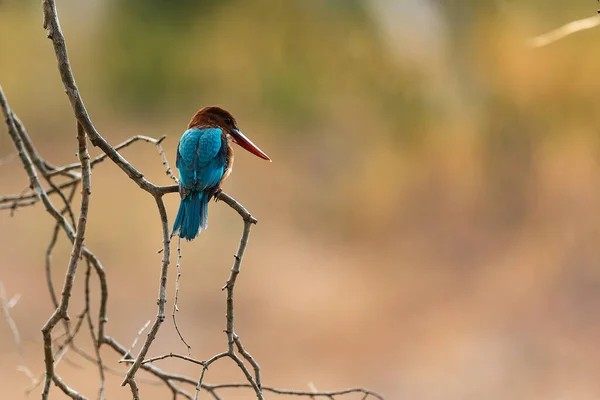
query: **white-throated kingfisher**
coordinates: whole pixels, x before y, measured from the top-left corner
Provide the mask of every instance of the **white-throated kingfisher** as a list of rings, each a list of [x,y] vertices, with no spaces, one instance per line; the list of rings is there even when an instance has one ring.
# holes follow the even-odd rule
[[[224,181],[231,172],[234,158],[234,154],[231,142],[235,143],[251,153],[263,159],[271,161],[269,157],[255,145],[240,131],[234,118],[230,113],[220,107],[213,106],[203,108],[194,115],[178,144],[176,163],[180,178],[179,189],[181,200],[173,228],[173,235],[177,234],[188,241],[193,239],[204,229],[208,228],[208,206],[210,199],[218,193]]]

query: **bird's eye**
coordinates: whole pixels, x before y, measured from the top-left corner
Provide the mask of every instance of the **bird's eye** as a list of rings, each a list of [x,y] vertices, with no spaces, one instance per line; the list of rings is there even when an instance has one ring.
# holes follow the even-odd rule
[[[225,120],[226,123],[230,125],[234,122],[233,121],[231,117],[226,117]]]

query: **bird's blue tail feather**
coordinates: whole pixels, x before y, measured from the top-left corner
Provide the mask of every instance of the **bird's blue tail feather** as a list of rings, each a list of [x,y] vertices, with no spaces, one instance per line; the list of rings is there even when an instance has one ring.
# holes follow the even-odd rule
[[[180,237],[189,241],[195,238],[200,232],[208,227],[208,204],[211,198],[202,192],[191,191],[186,197],[181,200],[180,204],[173,228],[173,234],[179,234]]]

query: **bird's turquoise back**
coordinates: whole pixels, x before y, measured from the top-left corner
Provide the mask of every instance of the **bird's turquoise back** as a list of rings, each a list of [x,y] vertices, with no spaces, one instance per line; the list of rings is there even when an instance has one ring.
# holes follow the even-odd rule
[[[179,210],[173,228],[173,234],[178,233],[182,238],[190,240],[197,236],[200,230],[208,227],[208,203],[218,188],[227,166],[227,140],[220,128],[209,127],[207,128],[192,128],[185,131],[180,140],[177,153],[176,163],[179,173],[182,198]]]
[[[176,165],[179,171],[181,181],[184,188],[191,190],[196,190],[201,191],[214,186],[218,185],[222,178],[226,167],[227,145],[226,141],[220,128],[192,128],[184,132],[179,144]]]

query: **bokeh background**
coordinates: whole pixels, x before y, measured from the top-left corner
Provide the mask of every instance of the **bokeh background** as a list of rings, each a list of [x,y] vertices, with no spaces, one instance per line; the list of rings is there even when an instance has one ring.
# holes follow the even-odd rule
[[[57,2],[78,85],[97,128],[114,145],[133,135],[168,136],[164,143],[172,165],[178,139],[195,110],[210,103],[224,106],[236,116],[243,131],[275,160],[271,165],[240,150],[224,190],[239,200],[261,221],[253,230],[237,287],[237,331],[261,365],[265,384],[302,390],[312,385],[321,390],[364,385],[392,399],[596,399],[600,394],[600,250],[600,137],[600,54],[597,50],[598,29],[575,34],[544,48],[529,48],[527,39],[573,20],[595,14],[595,1],[523,0],[398,0],[256,1],[65,0]],[[108,334],[129,345],[144,322],[155,317],[160,260],[161,234],[155,203],[108,161],[95,167],[87,244],[103,260],[110,284]],[[52,49],[43,29],[39,1],[1,0],[0,5],[0,81],[15,112],[21,117],[42,154],[55,165],[77,161],[74,120],[60,82]],[[224,348],[224,294],[219,290],[227,278],[242,227],[238,216],[222,203],[211,204],[209,230],[183,248],[179,322],[196,358],[204,359]],[[43,275],[44,255],[54,225],[41,206],[0,213],[0,278],[9,293],[22,295],[13,311],[32,370],[43,371],[40,328],[52,311]],[[0,392],[3,398],[24,398],[30,381],[18,371],[19,357],[6,323],[0,322]],[[5,129],[0,128],[0,193],[20,193],[28,183]],[[92,364],[71,353],[58,369],[62,376],[85,395],[96,396],[97,371]],[[155,183],[170,184],[153,145],[139,144],[121,152]],[[168,317],[150,354],[186,352]],[[207,382],[243,381],[243,375],[226,361],[209,369]],[[61,237],[53,259],[56,285],[60,285],[71,247]],[[159,366],[196,377],[200,369],[179,361],[162,361]],[[109,376],[108,398],[130,398],[129,389],[119,387],[120,377]],[[162,387],[143,384],[143,399],[166,398],[170,393]],[[81,306],[83,271],[79,271],[72,314]],[[171,222],[178,206],[176,194],[166,198]],[[224,398],[252,399],[252,392],[230,391]],[[171,267],[168,311],[172,306],[175,263]],[[112,351],[105,349],[105,360],[117,369]],[[51,398],[63,397],[54,389]]]

